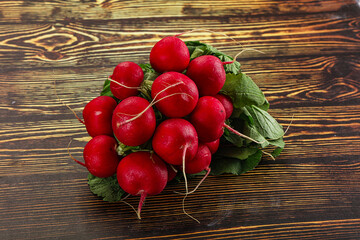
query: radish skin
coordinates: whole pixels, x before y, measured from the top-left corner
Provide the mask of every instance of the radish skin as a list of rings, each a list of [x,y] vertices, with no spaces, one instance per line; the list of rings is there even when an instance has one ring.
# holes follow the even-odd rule
[[[220,59],[212,55],[203,55],[198,57],[191,61],[187,69],[186,75],[195,82],[198,88],[200,96],[214,96],[220,91],[224,84],[226,79],[226,74],[222,63]]]
[[[113,130],[111,124],[113,111],[117,105],[116,101],[112,98],[108,96],[99,96],[90,101],[85,107],[83,111],[83,117],[86,128],[89,135],[93,137],[100,135],[104,135],[113,136]]]
[[[104,178],[109,177],[115,174],[120,159],[116,151],[117,145],[117,141],[112,137],[105,135],[100,135],[91,139],[86,145],[83,152],[83,156],[85,163],[84,164],[74,159],[76,162],[87,168],[89,172],[95,176],[100,178]]]
[[[198,136],[196,131],[194,127],[191,123],[184,119],[178,118],[171,118],[173,119],[168,119],[159,124],[155,131],[152,141],[152,145],[154,150],[163,160],[169,164],[176,165],[183,165],[183,154],[185,150],[185,162],[190,161],[196,154],[198,146]]]
[[[221,102],[225,110],[226,114],[226,119],[230,118],[230,117],[232,114],[234,108],[233,105],[231,98],[223,94],[216,94],[215,97],[216,98]]]
[[[173,71],[178,72],[183,72],[187,67],[190,61],[190,54],[188,49],[186,45],[182,40],[178,38],[173,36],[169,36],[164,38],[155,44],[152,49],[150,53],[150,63],[153,68],[157,72],[161,73]]]
[[[180,73],[174,72],[168,72],[161,75],[155,79],[152,85],[151,95],[154,99],[156,95],[158,99],[164,99],[157,102],[155,105],[159,111],[167,117],[176,118],[184,117],[192,112],[196,105],[199,97],[198,89],[193,81],[185,75]],[[177,94],[172,96],[165,99],[164,97],[172,95],[173,94]],[[173,85],[173,87],[166,89],[167,87]]]
[[[124,144],[128,146],[138,146],[148,141],[152,136],[155,130],[156,124],[155,112],[152,107],[148,107],[150,103],[145,99],[137,96],[133,96],[125,99],[118,104],[114,111],[112,119],[112,126],[114,134],[119,141]],[[142,112],[143,113],[135,119],[132,118]],[[134,119],[128,122],[126,121],[130,119]],[[146,109],[145,113],[142,111]]]
[[[165,162],[160,159],[156,154],[147,152],[135,152],[131,153],[122,159],[118,166],[117,171],[117,179],[120,187],[126,192],[132,195],[140,197],[137,213],[138,218],[141,219],[141,210],[146,197],[152,195],[156,195],[162,192],[166,185],[168,180],[168,171]]]
[[[131,96],[136,96],[138,93],[138,89],[143,81],[144,75],[143,71],[140,66],[135,63],[131,62],[122,62],[117,65],[114,69],[113,74],[109,77],[112,81],[110,83],[110,89],[113,95],[117,98],[121,100]]]

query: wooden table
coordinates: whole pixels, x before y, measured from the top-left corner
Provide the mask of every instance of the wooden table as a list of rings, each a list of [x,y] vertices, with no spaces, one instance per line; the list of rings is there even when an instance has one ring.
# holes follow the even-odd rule
[[[360,239],[360,91],[360,5],[358,0],[268,0],[150,1],[85,0],[81,1],[13,1],[0,1],[0,239],[7,239],[278,239]],[[257,169],[240,176],[227,175],[216,177],[210,176],[195,193],[188,197],[186,204],[187,211],[201,221],[199,225],[182,213],[181,198],[172,191],[184,189],[182,184],[168,187],[161,195],[148,198],[142,214],[143,220],[137,220],[133,211],[126,204],[104,202],[90,192],[87,183],[87,171],[72,161],[67,154],[67,144],[73,139],[70,150],[75,157],[81,158],[87,135],[85,128],[54,95],[54,80],[60,98],[79,114],[87,102],[98,95],[104,81],[117,63],[124,61],[149,62],[149,52],[154,43],[163,37],[192,29],[210,29],[216,32],[229,35],[245,47],[254,48],[265,53],[247,52],[238,57],[244,71],[250,75],[265,93],[271,105],[270,113],[286,127],[294,114],[293,123],[285,138],[287,145],[283,153],[275,162],[265,156]],[[242,47],[223,35],[199,31],[181,36],[182,40],[199,40],[208,43],[233,57]],[[131,197],[129,203],[136,205],[138,197]]]

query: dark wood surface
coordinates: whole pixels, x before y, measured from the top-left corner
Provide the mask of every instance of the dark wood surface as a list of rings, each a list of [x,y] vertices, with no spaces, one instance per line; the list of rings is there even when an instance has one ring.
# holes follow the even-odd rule
[[[99,0],[95,1],[34,0],[30,1],[0,1],[0,239],[261,239],[360,239],[360,58],[360,6],[358,0],[277,0],[171,1]],[[198,224],[183,214],[181,204],[182,198],[172,192],[183,189],[182,185],[170,186],[160,195],[148,198],[142,214],[143,220],[137,220],[133,211],[124,203],[107,203],[92,194],[87,185],[87,172],[71,160],[67,153],[67,145],[72,138],[71,153],[80,159],[87,140],[86,130],[54,96],[53,84],[56,80],[59,97],[80,114],[87,102],[98,95],[104,81],[116,64],[122,61],[148,62],[149,52],[154,43],[163,37],[197,28],[208,29],[231,36],[244,46],[258,49],[265,53],[247,52],[238,58],[244,71],[250,75],[264,92],[271,104],[270,113],[286,127],[294,116],[293,122],[285,138],[287,145],[283,153],[275,162],[265,156],[257,169],[240,176],[227,175],[207,178],[197,192],[187,198],[186,209],[202,223]],[[241,46],[224,36],[205,32],[183,35],[182,40],[201,40],[232,56],[241,50]],[[129,203],[136,205],[138,197],[131,197]]]

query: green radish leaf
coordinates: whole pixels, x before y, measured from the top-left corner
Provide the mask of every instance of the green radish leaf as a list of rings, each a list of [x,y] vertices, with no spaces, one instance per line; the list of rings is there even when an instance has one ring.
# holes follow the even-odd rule
[[[216,158],[217,157],[232,158],[241,160],[245,160],[251,155],[252,155],[258,151],[258,149],[256,148],[244,147],[238,148],[240,147],[230,146],[225,146],[221,148],[215,153]]]
[[[100,94],[100,96],[109,96],[115,99],[116,101],[117,99],[112,93],[110,89],[110,80],[108,79],[106,80],[105,81],[103,85],[103,88]]]
[[[233,74],[227,74],[225,83],[223,87],[220,92],[230,97],[233,102],[234,108],[240,108],[251,105],[260,106],[264,108],[268,107],[268,103],[263,93],[253,80],[248,76],[244,72],[237,75]]]
[[[144,73],[144,81],[148,80],[149,81],[154,81],[160,74],[155,71],[151,66],[150,64],[139,64],[139,65],[142,69]]]
[[[100,197],[105,201],[112,202],[120,201],[125,191],[121,189],[117,181],[116,175],[106,178],[100,178],[95,176],[90,173],[88,175],[88,184],[90,188],[91,191],[96,195]]]
[[[278,147],[282,149],[285,147],[285,143],[282,137],[281,138],[273,140],[267,140],[269,143],[270,144],[274,146]]]
[[[245,160],[241,160],[233,158],[217,157],[212,160],[211,165],[211,173],[214,175],[218,175],[228,173],[238,175],[245,173],[253,169],[258,165],[261,160],[262,154],[261,150],[257,149],[255,153],[251,155],[246,159]]]
[[[283,128],[268,112],[263,110],[260,108],[253,105],[251,106],[246,106],[248,113],[254,120],[254,125],[259,133],[264,137],[268,139],[278,139],[284,136],[284,133]]]
[[[283,148],[278,147],[276,148],[275,148],[271,154],[274,158],[275,158],[279,156],[283,149]]]

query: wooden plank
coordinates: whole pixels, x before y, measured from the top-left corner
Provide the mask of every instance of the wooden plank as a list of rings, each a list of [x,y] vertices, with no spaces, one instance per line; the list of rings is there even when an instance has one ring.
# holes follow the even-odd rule
[[[291,231],[295,236],[314,237],[333,235],[333,239],[349,236],[353,238],[359,234],[358,221],[360,193],[358,186],[360,182],[358,165],[352,168],[338,165],[335,171],[333,166],[316,167],[309,164],[288,164],[280,166],[262,165],[256,170],[241,176],[224,175],[219,177],[209,177],[196,192],[186,199],[186,210],[202,222],[198,225],[182,213],[182,197],[172,191],[183,191],[183,184],[168,186],[162,194],[148,198],[142,212],[142,221],[137,220],[134,212],[125,203],[106,203],[91,194],[86,183],[86,173],[63,173],[47,174],[23,176],[3,176],[0,185],[0,199],[2,210],[0,214],[0,232],[6,239],[21,238],[50,238],[56,236],[67,238],[75,236],[81,231],[81,235],[85,238],[125,237],[129,238],[167,235],[164,239],[176,236],[180,238],[202,236],[219,238],[222,233],[226,239],[238,235],[248,237],[252,228],[259,237],[279,235],[285,239],[284,230]],[[139,201],[138,197],[130,197],[127,202],[134,205]],[[189,185],[193,188],[196,184],[195,178]],[[91,225],[92,231],[82,231]],[[335,229],[342,229],[334,235]],[[154,227],[161,225],[162,229]]]
[[[344,17],[334,14],[303,15],[295,16],[282,16],[266,18],[253,18],[231,17],[224,23],[222,18],[204,19],[172,19],[165,21],[161,19],[151,19],[145,23],[138,19],[129,22],[119,21],[113,22],[37,24],[26,24],[16,29],[11,25],[1,25],[0,30],[0,70],[4,71],[8,69],[21,68],[48,67],[89,66],[98,68],[106,66],[112,66],[122,61],[133,61],[139,63],[149,62],[149,53],[154,43],[163,37],[186,31],[193,28],[210,29],[221,34],[213,34],[206,32],[194,33],[182,36],[182,40],[199,40],[208,43],[233,56],[241,50],[241,46],[229,38],[230,36],[248,48],[254,48],[265,53],[249,51],[241,55],[238,59],[244,59],[263,58],[270,59],[283,57],[352,54],[358,53],[360,48],[358,29],[359,19],[357,15]],[[226,33],[229,37],[221,35]]]
[[[250,75],[265,93],[268,99],[271,103],[271,108],[275,107],[308,106],[349,105],[359,104],[360,85],[360,62],[358,56],[324,56],[313,58],[311,57],[279,59],[270,59],[266,61],[252,60],[243,60],[243,70]]]
[[[180,240],[185,239],[232,239],[236,238],[247,239],[292,239],[296,238],[307,239],[351,239],[360,237],[359,232],[354,232],[353,229],[360,229],[360,219],[345,219],[343,220],[334,220],[316,221],[274,224],[275,225],[268,224],[257,226],[245,226],[223,229],[198,232],[186,234],[176,234],[158,237],[130,238],[135,240],[158,239],[173,239],[175,238]],[[116,239],[116,237],[106,238],[109,239]]]
[[[203,1],[195,1],[183,0],[172,2],[163,0],[157,1],[153,0],[141,1],[141,2],[133,0],[126,1],[114,0],[81,1],[81,2],[73,0],[69,1],[59,0],[61,1],[32,1],[28,0],[22,1],[9,0],[0,2],[0,22],[34,22],[79,21],[99,19],[103,20],[134,19],[181,17],[184,18],[194,17],[225,16],[235,16],[272,15],[327,12],[334,12],[353,8],[358,9],[357,0],[344,0],[340,1],[334,0],[303,0],[299,1],[293,0],[278,1],[264,0],[249,1],[243,0],[233,0],[219,1],[213,0]]]

